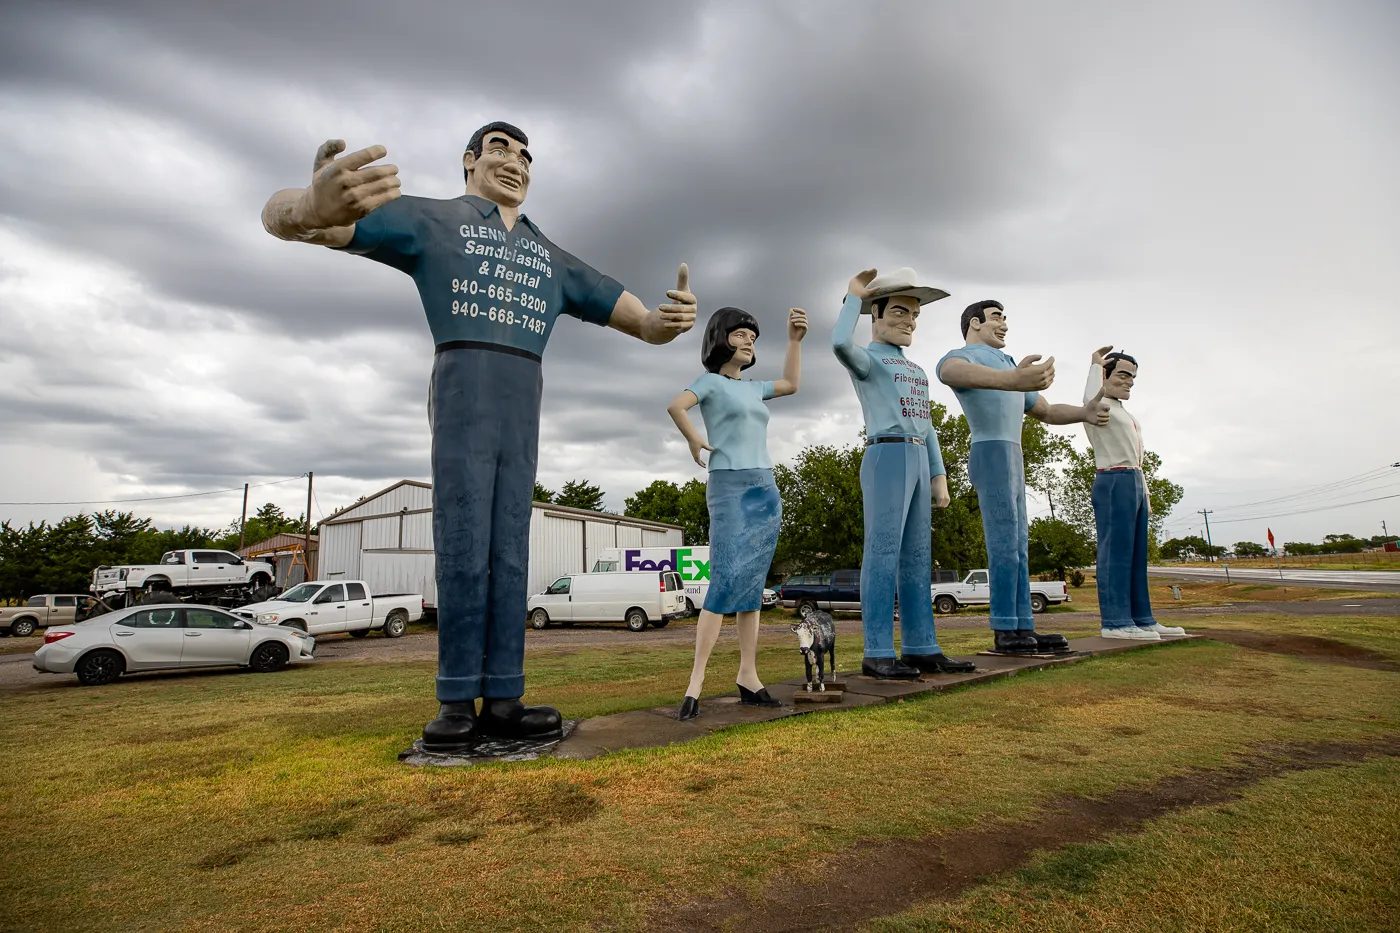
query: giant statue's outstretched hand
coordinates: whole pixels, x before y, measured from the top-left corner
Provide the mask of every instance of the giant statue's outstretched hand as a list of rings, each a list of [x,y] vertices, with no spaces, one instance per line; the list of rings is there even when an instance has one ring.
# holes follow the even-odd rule
[[[1104,400],[1104,391],[1101,387],[1096,396],[1083,407],[1083,415],[1081,419],[1085,424],[1093,424],[1099,427],[1105,427],[1110,421],[1110,406]]]
[[[336,155],[345,149],[344,140],[332,139],[322,144],[315,157],[312,182],[303,201],[303,220],[310,226],[324,228],[349,226],[364,218],[374,210],[401,195],[397,166],[390,164],[370,165],[388,154],[383,146],[373,145],[336,159]]]
[[[1054,382],[1054,356],[1049,357],[1044,363],[1037,363],[1042,358],[1037,353],[1025,357],[1018,364],[1011,377],[1012,382],[1011,389],[1015,391],[1041,391],[1048,388]]]
[[[660,305],[657,309],[660,326],[674,336],[688,331],[695,326],[697,303],[695,295],[690,291],[688,264],[680,263],[678,271],[677,285],[675,289],[666,291],[666,295],[673,303]]]

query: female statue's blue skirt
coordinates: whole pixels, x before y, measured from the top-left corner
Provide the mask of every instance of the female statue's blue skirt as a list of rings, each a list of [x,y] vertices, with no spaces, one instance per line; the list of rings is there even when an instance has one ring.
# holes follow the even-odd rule
[[[756,468],[740,470],[713,470],[708,475],[706,496],[710,520],[710,586],[703,605],[705,610],[721,614],[729,614],[761,609],[764,584],[776,549],[782,514],[781,500],[771,469]]]

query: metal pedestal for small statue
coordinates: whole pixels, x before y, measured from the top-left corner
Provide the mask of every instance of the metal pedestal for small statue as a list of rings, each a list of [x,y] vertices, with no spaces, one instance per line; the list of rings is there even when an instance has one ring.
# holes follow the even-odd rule
[[[468,749],[449,753],[424,751],[421,738],[415,740],[412,746],[399,754],[398,761],[411,766],[463,766],[492,761],[504,761],[513,762],[534,760],[552,752],[553,748],[566,739],[578,726],[579,720],[567,720],[562,723],[561,734],[556,737],[544,739],[515,739],[488,737],[483,736],[475,740]]]
[[[825,685],[825,690],[814,689],[809,693],[804,685],[797,687],[793,699],[794,705],[826,703],[841,703],[844,697],[845,687],[844,681],[838,680],[826,680]]]

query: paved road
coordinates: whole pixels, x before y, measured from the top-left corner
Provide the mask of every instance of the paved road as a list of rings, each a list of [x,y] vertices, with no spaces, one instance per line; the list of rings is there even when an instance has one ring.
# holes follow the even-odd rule
[[[1400,572],[1388,571],[1365,571],[1241,568],[1229,569],[1229,579],[1234,582],[1253,582],[1328,588],[1337,588],[1378,592],[1400,592]],[[1191,579],[1226,580],[1226,571],[1222,568],[1150,566],[1148,571],[1151,575]]]
[[[1288,602],[1244,602],[1218,606],[1184,608],[1154,607],[1155,614],[1167,624],[1180,624],[1190,629],[1200,617],[1263,612],[1296,615],[1376,615],[1400,619],[1400,598],[1371,598]],[[582,625],[567,629],[553,627],[543,631],[527,630],[526,653],[605,647],[693,646],[695,626],[672,624],[664,629],[633,634],[620,626]],[[436,633],[416,632],[394,640],[376,636],[358,639],[345,635],[322,636],[317,642],[315,663],[343,661],[428,661],[436,659]],[[0,692],[38,688],[67,688],[78,684],[73,676],[43,674],[32,669],[30,652],[0,654]],[[1073,624],[1098,623],[1097,611],[1056,612],[1038,617],[1038,627],[1045,632]],[[986,631],[988,616],[961,612],[954,616],[937,616],[939,631],[971,630]],[[759,638],[763,644],[796,644],[787,625],[763,625]],[[177,678],[237,675],[234,669],[163,672],[138,675],[143,678]],[[838,614],[837,631],[844,635],[859,636],[862,622],[853,614]],[[729,624],[721,629],[720,642],[724,645],[738,640],[736,628]],[[36,649],[42,641],[35,638],[31,640]]]

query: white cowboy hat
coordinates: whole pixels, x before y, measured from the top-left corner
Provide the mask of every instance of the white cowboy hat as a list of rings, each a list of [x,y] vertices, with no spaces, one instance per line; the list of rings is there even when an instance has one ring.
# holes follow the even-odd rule
[[[949,293],[937,288],[918,285],[916,272],[911,267],[903,267],[892,272],[877,275],[869,284],[870,295],[862,302],[861,313],[871,313],[870,306],[874,299],[897,296],[912,296],[922,305],[948,297]]]

